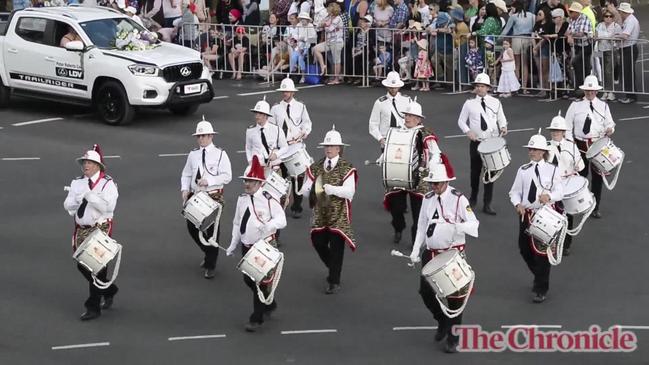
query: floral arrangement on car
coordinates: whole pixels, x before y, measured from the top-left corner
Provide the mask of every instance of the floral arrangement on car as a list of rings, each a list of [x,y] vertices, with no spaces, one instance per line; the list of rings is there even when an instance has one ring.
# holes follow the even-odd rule
[[[136,29],[129,30],[131,31],[123,30],[118,31],[115,40],[115,47],[120,50],[133,51],[142,51],[158,47],[159,45],[157,34],[149,31],[140,31]]]

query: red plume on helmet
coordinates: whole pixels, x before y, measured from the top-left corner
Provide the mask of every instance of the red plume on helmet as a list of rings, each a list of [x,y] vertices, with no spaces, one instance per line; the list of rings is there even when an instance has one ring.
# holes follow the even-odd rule
[[[98,144],[94,144],[92,148],[92,150],[98,153],[100,157],[101,162],[103,165],[104,161],[104,156],[102,151],[101,150],[100,146]]]
[[[443,153],[441,153],[441,159],[443,164],[444,164],[448,178],[451,179],[455,178],[454,170],[447,156]]]
[[[250,166],[245,170],[247,170],[241,178],[251,180],[265,181],[265,175],[263,166],[260,163],[257,155],[253,155],[252,161]]]

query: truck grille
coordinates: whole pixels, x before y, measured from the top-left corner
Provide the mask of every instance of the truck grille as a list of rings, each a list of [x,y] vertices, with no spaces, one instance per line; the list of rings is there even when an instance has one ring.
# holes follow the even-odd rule
[[[174,82],[192,80],[199,79],[201,75],[203,67],[202,63],[192,63],[190,64],[185,64],[170,66],[163,69],[163,76],[166,82]]]

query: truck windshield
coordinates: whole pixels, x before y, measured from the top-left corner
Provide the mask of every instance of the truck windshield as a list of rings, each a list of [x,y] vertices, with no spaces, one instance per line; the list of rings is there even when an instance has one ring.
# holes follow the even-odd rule
[[[138,24],[130,19],[126,18],[111,18],[109,19],[102,19],[80,23],[80,25],[96,47],[103,49],[109,49],[116,48],[116,41],[119,34],[124,32],[129,33],[135,31],[144,33],[148,33],[148,31]]]

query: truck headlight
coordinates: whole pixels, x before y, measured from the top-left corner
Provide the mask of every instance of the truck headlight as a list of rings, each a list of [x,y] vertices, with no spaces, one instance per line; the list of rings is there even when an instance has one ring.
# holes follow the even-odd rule
[[[155,77],[159,76],[159,69],[157,66],[146,64],[135,64],[128,66],[128,68],[131,72],[131,73],[137,76],[146,76]]]

